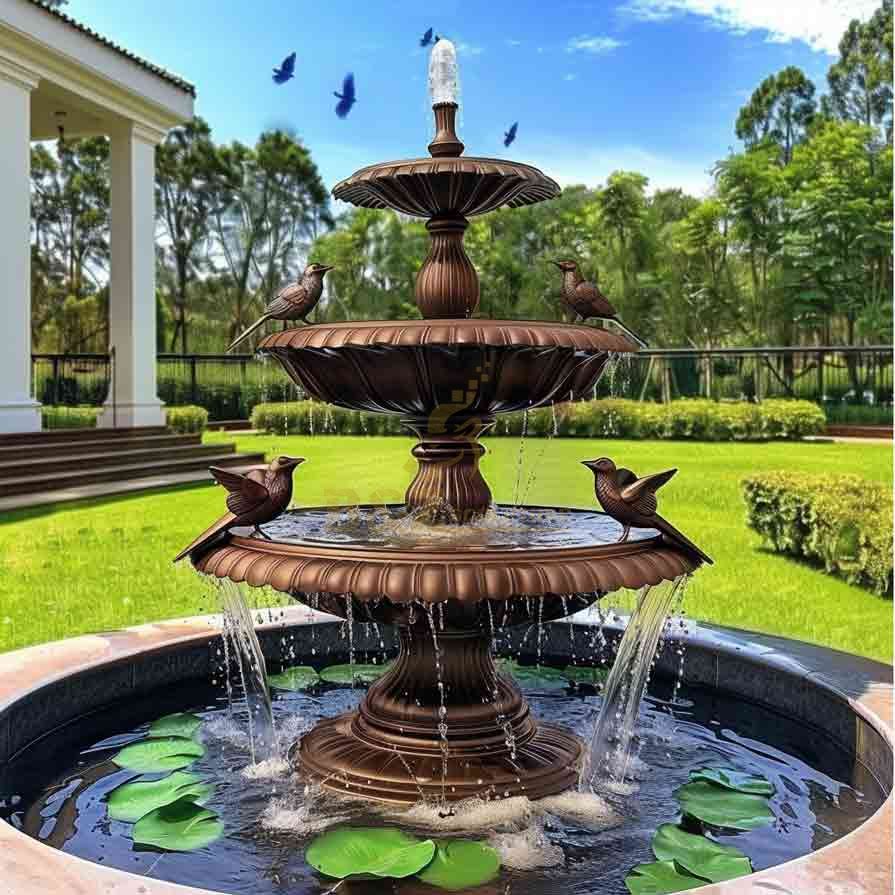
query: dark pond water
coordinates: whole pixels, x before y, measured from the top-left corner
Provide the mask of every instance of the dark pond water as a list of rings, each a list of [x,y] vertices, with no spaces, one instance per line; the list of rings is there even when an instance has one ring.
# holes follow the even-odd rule
[[[225,698],[209,688],[181,688],[99,713],[51,736],[0,770],[0,817],[51,846],[87,859],[150,877],[243,895],[298,895],[328,892],[334,883],[321,878],[303,861],[304,850],[320,828],[341,815],[355,824],[398,825],[429,834],[439,812],[426,809],[401,818],[380,816],[306,792],[280,760],[251,771],[241,708],[231,718]],[[623,879],[634,864],[651,861],[650,841],[658,825],[678,819],[674,789],[687,781],[689,771],[710,764],[763,775],[777,787],[771,802],[775,823],[747,833],[713,832],[714,838],[743,850],[759,870],[821,847],[855,828],[880,805],[884,794],[870,776],[818,734],[766,710],[736,702],[705,690],[681,688],[672,714],[669,710],[670,686],[658,680],[641,710],[637,727],[642,745],[632,781],[586,801],[559,799],[544,810],[522,800],[476,805],[450,822],[468,827],[467,838],[492,839],[505,859],[499,879],[472,892],[612,895],[625,892]],[[193,711],[205,720],[198,734],[206,753],[189,770],[216,784],[209,805],[225,823],[224,838],[195,853],[168,853],[133,845],[130,824],[108,819],[105,797],[116,787],[140,775],[119,768],[110,760],[124,745],[145,737],[148,722],[174,711]],[[277,692],[274,707],[282,749],[319,718],[352,708],[362,691],[329,685],[310,694]],[[594,691],[526,688],[533,709],[541,717],[585,733],[600,699]],[[438,891],[411,881],[345,883],[337,893],[434,893]]]

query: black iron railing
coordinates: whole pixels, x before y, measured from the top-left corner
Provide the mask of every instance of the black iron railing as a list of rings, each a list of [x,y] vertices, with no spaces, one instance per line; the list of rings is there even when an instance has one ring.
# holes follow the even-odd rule
[[[824,405],[831,418],[857,422],[883,422],[890,415],[893,398],[893,346],[847,346],[775,347],[754,348],[684,349],[645,349],[634,357],[623,358],[601,381],[595,396],[615,396],[660,402],[689,397],[708,397],[718,400],[761,400],[773,397],[804,398]],[[250,355],[193,355],[159,354],[157,371],[159,395],[167,404],[197,404],[208,409],[212,420],[245,419],[256,402],[294,400],[299,392],[275,362]],[[111,372],[110,358],[104,354],[33,354],[32,359],[33,394],[42,404],[55,406],[98,405],[107,399]]]

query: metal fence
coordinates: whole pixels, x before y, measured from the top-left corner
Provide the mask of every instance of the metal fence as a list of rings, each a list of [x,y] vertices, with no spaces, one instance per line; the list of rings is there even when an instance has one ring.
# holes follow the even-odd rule
[[[831,419],[866,423],[890,421],[893,396],[893,346],[839,347],[840,346],[795,347],[726,348],[710,350],[672,349],[647,349],[634,356],[622,357],[611,367],[596,390],[596,396],[615,396],[651,401],[666,401],[687,397],[707,397],[719,400],[761,400],[772,397],[802,398],[822,404]],[[197,404],[209,410],[211,420],[245,419],[256,403],[298,399],[298,390],[273,360],[245,355],[193,355],[159,354],[157,371],[159,396],[168,404]],[[56,406],[99,405],[107,398],[114,365],[107,354],[36,354],[32,356],[32,379],[34,395],[42,404]]]

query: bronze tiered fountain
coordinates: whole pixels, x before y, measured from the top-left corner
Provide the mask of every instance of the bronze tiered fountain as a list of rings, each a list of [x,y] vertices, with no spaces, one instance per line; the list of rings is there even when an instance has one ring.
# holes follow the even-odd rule
[[[254,586],[268,586],[348,619],[398,625],[401,651],[393,666],[368,689],[357,710],[319,723],[291,751],[298,770],[331,789],[372,800],[406,804],[428,797],[452,801],[470,797],[547,796],[576,784],[584,745],[568,730],[537,722],[514,680],[497,672],[491,653],[494,628],[551,621],[582,609],[611,590],[657,584],[692,571],[700,562],[651,530],[639,530],[620,543],[621,526],[604,514],[568,508],[496,507],[478,464],[485,450],[479,440],[499,415],[589,397],[611,354],[637,351],[638,346],[621,334],[588,325],[474,318],[479,302],[479,278],[462,244],[469,217],[502,208],[527,205],[557,197],[561,188],[535,167],[511,161],[463,156],[464,146],[456,136],[453,45],[443,40],[436,45],[429,68],[437,133],[428,148],[431,157],[376,164],[357,172],[333,188],[335,198],[366,208],[387,208],[426,219],[432,245],[416,280],[416,301],[423,319],[313,324],[269,335],[259,347],[278,359],[292,379],[314,399],[359,411],[396,414],[419,439],[412,452],[419,466],[401,507],[328,508],[334,516],[350,511],[368,522],[384,511],[435,528],[469,529],[489,513],[511,521],[516,531],[541,518],[558,533],[545,544],[509,535],[495,543],[432,541],[386,543],[379,539],[325,539],[307,520],[320,518],[320,509],[291,509],[263,529],[265,537],[233,532],[190,558],[199,572]]]

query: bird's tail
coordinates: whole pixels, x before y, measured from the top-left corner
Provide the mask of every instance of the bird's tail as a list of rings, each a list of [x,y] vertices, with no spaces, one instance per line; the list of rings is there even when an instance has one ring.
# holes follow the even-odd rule
[[[645,348],[649,347],[648,343],[641,337],[628,328],[623,322],[616,317],[610,318],[611,322],[624,332],[628,336],[638,344],[641,348]]]
[[[211,526],[207,529],[195,539],[174,558],[174,563],[178,562],[198,549],[209,544],[219,536],[222,532],[226,531],[237,517],[232,513],[226,513]]]
[[[228,347],[227,350],[229,352],[253,332],[270,319],[270,315],[263,315],[254,323],[234,340]]]
[[[664,518],[657,515],[651,518],[651,524],[661,532],[670,541],[687,552],[695,555],[703,562],[709,564],[713,564],[713,560],[687,537]]]

